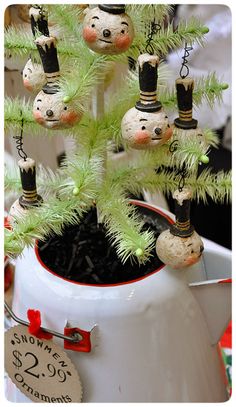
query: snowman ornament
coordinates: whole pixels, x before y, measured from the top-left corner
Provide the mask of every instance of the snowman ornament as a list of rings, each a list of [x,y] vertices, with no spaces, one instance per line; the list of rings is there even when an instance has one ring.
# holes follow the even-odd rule
[[[43,69],[41,65],[35,62],[33,62],[31,58],[29,58],[22,72],[23,82],[24,87],[29,91],[34,93],[39,92],[46,83],[47,81],[46,76]]]
[[[33,108],[33,114],[35,121],[44,127],[55,130],[70,128],[76,124],[82,117],[82,113],[73,101],[73,100],[68,101],[61,93],[58,81],[60,77],[59,65],[57,56],[56,39],[50,35],[50,37],[42,35],[35,41],[41,58],[45,74],[47,79],[47,83],[37,95],[34,101]]]
[[[175,202],[175,206],[176,222],[169,229],[162,232],[159,236],[156,243],[156,251],[158,256],[163,263],[174,269],[178,269],[185,268],[194,264],[200,260],[204,247],[203,243],[200,237],[196,232],[190,222],[190,203],[192,195],[190,188],[184,188],[181,190],[176,190],[173,195]]]
[[[139,73],[140,99],[135,106],[128,111],[123,118],[121,124],[122,138],[125,144],[129,147],[140,150],[145,149],[152,149],[160,146],[168,141],[172,135],[172,129],[170,126],[167,114],[163,110],[161,102],[157,100],[157,71],[159,59],[156,55],[142,54],[138,57]]]
[[[38,207],[42,204],[43,200],[41,196],[37,193],[36,178],[36,165],[35,161],[31,158],[27,157],[26,159],[19,159],[18,164],[20,171],[21,182],[22,188],[22,194],[12,205],[10,209],[8,218],[11,225],[13,226],[17,222],[15,218],[20,218],[28,216],[28,210],[34,208]]]
[[[132,43],[134,36],[134,27],[131,19],[125,12],[125,5],[102,4],[97,7],[84,9],[85,16],[83,24],[83,38],[89,48],[93,51],[102,54],[114,55],[122,53],[128,50],[128,49]]]
[[[45,84],[46,84],[47,80],[45,73],[41,64],[34,62],[30,56],[22,72],[23,84],[26,89],[30,92],[36,93],[40,91]],[[29,15],[31,23],[31,27],[34,38],[38,31],[43,35],[49,36],[48,23],[48,16],[46,11],[39,6],[33,5],[29,10]]]
[[[193,98],[194,80],[189,77],[180,77],[175,81],[178,106],[179,117],[174,120],[173,130],[173,134],[176,139],[180,139],[184,140],[189,139],[196,139],[201,147],[207,149],[208,145],[204,136],[202,129],[198,127],[198,121],[192,117],[193,102]],[[208,164],[209,160],[208,156],[204,154],[200,158],[199,156],[199,161]]]

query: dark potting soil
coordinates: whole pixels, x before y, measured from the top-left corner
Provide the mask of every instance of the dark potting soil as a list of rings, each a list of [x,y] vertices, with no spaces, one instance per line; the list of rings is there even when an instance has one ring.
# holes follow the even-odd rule
[[[84,218],[82,223],[78,225],[65,227],[64,234],[60,236],[55,235],[50,237],[46,242],[38,241],[38,252],[42,261],[51,271],[64,278],[77,282],[88,284],[114,284],[126,282],[140,278],[156,270],[163,264],[156,255],[155,249],[153,250],[151,259],[144,265],[132,264],[129,260],[123,265],[118,257],[115,250],[110,244],[103,226],[97,224],[96,208],[89,211]],[[167,218],[158,213],[138,205],[137,210],[140,214],[145,222],[143,230],[153,230],[157,239],[161,232],[169,227],[170,223]]]

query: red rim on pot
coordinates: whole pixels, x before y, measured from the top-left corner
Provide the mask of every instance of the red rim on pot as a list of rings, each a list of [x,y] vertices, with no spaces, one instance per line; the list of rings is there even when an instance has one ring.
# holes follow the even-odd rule
[[[82,286],[97,287],[110,287],[123,285],[130,284],[140,281],[160,271],[165,265],[166,264],[163,264],[158,268],[156,270],[136,279],[131,280],[123,282],[107,284],[99,284],[83,283],[71,280],[67,278],[63,277],[59,275],[44,264],[40,256],[38,249],[38,240],[36,240],[35,248],[35,252],[37,259],[42,267],[49,272],[58,278],[59,278],[70,283]],[[162,216],[167,219],[170,224],[174,223],[173,219],[172,219],[165,213],[153,206],[142,202],[142,201],[131,200],[131,203],[135,205],[150,209],[151,210],[158,213]]]

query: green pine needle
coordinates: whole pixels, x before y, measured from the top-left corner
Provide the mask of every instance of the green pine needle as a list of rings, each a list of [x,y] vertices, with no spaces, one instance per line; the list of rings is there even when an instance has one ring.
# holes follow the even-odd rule
[[[6,128],[11,125],[16,127],[21,126],[22,121],[23,119],[24,125],[30,125],[35,123],[32,113],[32,103],[29,99],[27,102],[24,98],[20,99],[21,98],[17,97],[13,99],[9,97],[7,97],[6,96],[4,105],[5,123]]]
[[[226,203],[230,203],[232,198],[232,175],[231,171],[227,172],[221,171],[215,174],[216,173],[211,172],[211,169],[205,169],[198,177],[197,179],[193,178],[188,178],[187,184],[192,188],[193,192],[193,197],[198,201],[202,200],[206,205],[210,196],[213,202]]]
[[[120,189],[119,185],[110,184],[109,179],[107,179],[99,195],[97,202],[101,219],[102,219],[107,230],[107,234],[113,246],[115,246],[117,253],[123,263],[124,263],[129,259],[132,261],[137,261],[141,264],[146,262],[150,256],[150,254],[153,249],[155,244],[155,240],[153,232],[149,231],[142,232],[143,223],[141,218],[136,214],[135,209],[129,202],[129,201],[123,194],[122,189]],[[142,251],[142,255],[140,255],[140,248]],[[138,257],[137,254],[137,249],[138,251]]]
[[[77,198],[72,197],[71,199],[60,200],[56,198],[51,198],[42,204],[42,206],[36,209],[32,209],[28,210],[26,215],[22,218],[16,217],[14,227],[12,231],[5,229],[5,251],[6,255],[13,256],[20,254],[25,246],[34,246],[35,242],[35,239],[44,240],[47,238],[50,233],[54,233],[58,235],[62,234],[64,225],[69,224],[73,225],[78,223],[84,212],[89,209],[88,206],[79,203]]]
[[[22,189],[21,184],[20,176],[19,171],[16,166],[9,166],[5,165],[4,182],[5,192],[21,192]]]
[[[76,195],[79,200],[84,202],[84,204],[90,205],[96,198],[97,194],[100,184],[98,181],[99,177],[102,181],[103,163],[103,157],[95,156],[91,157],[90,159],[80,153],[72,158],[65,160],[62,169],[65,178],[63,183],[59,187],[59,195],[61,199],[65,199],[73,193],[76,187]]]
[[[128,4],[126,7],[126,11],[130,16],[131,17],[134,24],[134,26],[140,27],[140,23],[146,24],[155,19],[155,21],[162,22],[166,17],[167,19],[169,15],[172,11],[173,7],[167,4],[156,4],[158,5],[149,4],[143,5],[145,4]]]
[[[169,54],[170,49],[174,50],[183,46],[186,41],[188,44],[192,44],[195,42],[202,46],[204,45],[204,39],[207,29],[197,18],[193,17],[187,22],[180,22],[175,30],[173,26],[173,23],[169,23],[167,27],[162,26],[158,32],[153,38],[152,44],[154,51],[154,53],[161,56]],[[137,32],[133,43],[129,51],[129,55],[136,59],[140,53],[140,44],[143,44],[144,48],[145,48],[146,39],[145,30]]]
[[[172,152],[172,156],[171,165],[181,169],[184,164],[186,168],[189,172],[194,171],[198,168],[200,156],[207,155],[209,149],[209,145],[206,141],[200,129],[196,134],[193,130],[187,131],[189,130],[183,130],[175,128],[173,133],[173,137],[170,141],[170,144],[176,142],[176,149]],[[200,136],[197,135],[200,134]]]
[[[44,168],[41,164],[36,168],[37,180],[37,192],[45,198],[43,199],[48,199],[48,197],[55,194],[62,183],[63,178],[64,180],[64,175],[61,170],[54,172],[49,168]],[[18,166],[14,165],[9,166],[5,165],[4,183],[5,189],[5,194],[14,192],[18,192],[18,194],[22,193],[22,186],[20,176],[20,171]]]
[[[26,101],[24,98],[21,99],[17,97],[13,99],[6,96],[4,104],[4,110],[5,128],[6,134],[20,135],[22,127],[22,120],[23,122],[23,130],[24,134],[29,134],[32,136],[51,136],[59,134],[49,129],[43,128],[36,123],[32,114],[33,104],[31,100]],[[68,134],[70,129],[63,130],[63,134]]]
[[[82,43],[81,34],[81,30],[80,23],[83,19],[83,9],[80,9],[77,5],[71,4],[58,4],[56,5],[48,5],[49,13],[49,22],[51,21],[55,22],[56,30],[59,34],[67,37],[68,38],[72,38],[78,42]]]
[[[30,31],[26,31],[24,26],[18,25],[17,26],[11,25],[13,26],[9,26],[5,32],[5,44],[4,42],[6,52],[6,56],[10,54],[13,56],[27,56],[27,58],[29,54],[33,55],[38,53],[36,46],[34,43],[32,34]]]
[[[204,129],[203,134],[207,144],[208,144],[214,148],[218,148],[219,144],[220,144],[220,140],[217,134],[214,130],[210,129]]]
[[[68,101],[73,100],[81,109],[83,112],[86,108],[85,106],[92,92],[97,85],[104,80],[104,78],[109,69],[110,64],[107,60],[106,56],[94,54],[89,54],[86,59],[86,63],[78,67],[78,63],[76,63],[70,68],[70,72],[65,73],[60,80],[60,84],[62,99],[66,97]],[[75,75],[75,71],[77,71],[77,75]]]
[[[218,80],[215,72],[214,72],[205,77],[206,78],[203,77],[199,78],[196,82],[196,89],[193,94],[194,103],[197,107],[205,101],[212,109],[213,107],[215,102],[217,102],[221,103],[222,101],[222,94],[225,89],[227,89],[226,84]],[[203,92],[201,91],[204,90]]]

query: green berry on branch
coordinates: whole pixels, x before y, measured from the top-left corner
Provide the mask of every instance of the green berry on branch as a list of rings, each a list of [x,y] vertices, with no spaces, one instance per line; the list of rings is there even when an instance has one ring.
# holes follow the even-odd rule
[[[209,32],[209,28],[205,26],[204,25],[201,29],[201,31],[203,34],[207,34]]]
[[[138,248],[135,253],[135,254],[137,257],[141,257],[143,254],[143,250],[140,248]]]
[[[65,96],[63,99],[63,100],[64,103],[68,103],[70,101],[70,97],[69,96]]]
[[[199,161],[204,164],[208,164],[209,162],[209,157],[206,155],[204,154],[199,157]]]
[[[73,190],[73,195],[76,196],[80,193],[78,192],[80,192],[78,187],[75,187]]]

